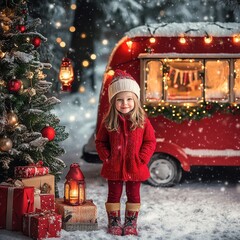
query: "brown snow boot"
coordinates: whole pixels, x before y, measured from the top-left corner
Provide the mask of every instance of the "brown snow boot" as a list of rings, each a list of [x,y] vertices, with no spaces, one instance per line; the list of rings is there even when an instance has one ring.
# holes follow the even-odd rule
[[[140,203],[128,203],[127,201],[126,205],[125,220],[125,222],[123,228],[123,235],[138,235],[137,228],[137,221],[138,215],[140,208]]]
[[[122,235],[122,228],[120,216],[120,203],[105,203],[106,209],[108,216],[108,233],[112,234],[113,235]]]

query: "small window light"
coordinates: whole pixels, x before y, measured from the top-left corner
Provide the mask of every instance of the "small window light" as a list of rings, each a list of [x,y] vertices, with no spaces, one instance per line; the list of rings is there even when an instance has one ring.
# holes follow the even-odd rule
[[[211,43],[213,39],[212,36],[206,36],[204,37],[204,41],[206,44],[210,44]]]
[[[180,43],[182,44],[186,44],[186,38],[184,37],[180,37],[179,40]]]
[[[155,43],[156,41],[157,40],[153,37],[152,36],[149,40],[150,43]]]
[[[129,52],[132,48],[133,42],[133,41],[130,40],[126,42],[126,43],[128,47]]]
[[[240,43],[240,35],[234,35],[233,38],[233,42],[236,43]]]

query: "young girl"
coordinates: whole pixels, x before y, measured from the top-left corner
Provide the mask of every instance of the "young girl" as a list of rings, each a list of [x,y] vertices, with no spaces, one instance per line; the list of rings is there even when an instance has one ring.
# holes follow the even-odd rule
[[[110,106],[109,110],[102,123],[96,136],[96,147],[100,158],[103,162],[101,175],[108,180],[108,198],[106,204],[106,209],[108,216],[108,233],[115,235],[137,235],[137,219],[140,206],[140,188],[141,182],[147,180],[150,175],[147,165],[155,149],[156,141],[153,128],[146,116],[140,104],[140,88],[136,81],[128,74],[120,70],[116,70],[108,90]],[[121,225],[120,212],[120,199],[122,194],[123,184],[125,182],[127,199],[125,215],[125,221],[123,226]]]

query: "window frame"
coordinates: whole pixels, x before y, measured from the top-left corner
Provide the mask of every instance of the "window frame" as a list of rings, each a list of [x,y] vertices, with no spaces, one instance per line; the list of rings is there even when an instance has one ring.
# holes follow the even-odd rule
[[[204,76],[202,84],[203,84],[203,88],[201,100],[197,101],[179,100],[181,99],[175,100],[167,101],[164,83],[162,80],[163,87],[162,85],[162,98],[160,102],[163,102],[167,104],[177,104],[181,105],[184,103],[190,103],[193,105],[198,105],[200,102],[205,101],[205,90],[204,92],[205,86],[205,66],[206,60],[227,60],[229,63],[229,74],[228,83],[229,89],[228,96],[227,100],[221,101],[217,101],[223,103],[229,102],[230,103],[240,103],[240,100],[236,102],[234,91],[234,82],[235,84],[234,69],[235,61],[240,59],[240,54],[179,54],[175,53],[169,54],[153,54],[143,53],[139,55],[141,72],[140,73],[140,86],[143,91],[141,91],[141,100],[143,104],[147,104],[158,105],[159,101],[155,101],[151,102],[146,101],[146,90],[145,86],[146,72],[145,70],[148,62],[152,60],[164,61],[164,59],[188,59],[201,60],[204,65]],[[212,100],[207,100],[207,102],[216,102],[213,98]]]

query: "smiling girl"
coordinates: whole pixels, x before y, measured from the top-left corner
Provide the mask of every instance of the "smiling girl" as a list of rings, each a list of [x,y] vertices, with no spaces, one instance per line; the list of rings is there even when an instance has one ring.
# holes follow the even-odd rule
[[[140,190],[141,182],[147,180],[150,175],[147,165],[156,147],[156,141],[154,131],[152,126],[140,104],[140,90],[139,86],[132,76],[120,70],[116,70],[108,90],[110,106],[108,111],[96,135],[96,146],[99,156],[103,163],[101,175],[108,180],[108,197],[105,205],[108,216],[108,233],[115,235],[138,235],[137,228],[137,223],[138,213],[140,209]],[[124,183],[125,183],[127,199],[125,214],[125,221],[123,226],[121,225],[120,210],[120,202]]]

